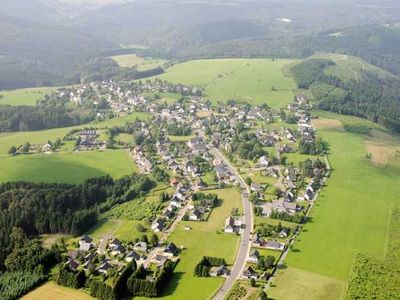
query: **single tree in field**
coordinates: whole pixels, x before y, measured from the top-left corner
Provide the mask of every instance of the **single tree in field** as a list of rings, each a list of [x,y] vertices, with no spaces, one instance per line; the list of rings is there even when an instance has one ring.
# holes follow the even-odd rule
[[[268,298],[266,292],[263,290],[261,290],[258,297],[258,300],[267,300]]]
[[[245,183],[248,185],[251,185],[252,183],[252,179],[250,177],[246,177],[245,179]]]
[[[14,146],[13,146],[8,150],[8,154],[12,156],[16,155],[17,153],[17,148]]]
[[[254,286],[255,288],[256,282],[254,278],[251,278],[250,280],[250,284],[253,288]]]

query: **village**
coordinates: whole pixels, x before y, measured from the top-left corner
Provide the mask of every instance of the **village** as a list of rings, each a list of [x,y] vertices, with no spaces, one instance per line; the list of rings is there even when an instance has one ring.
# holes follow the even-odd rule
[[[82,237],[76,250],[68,254],[67,264],[73,271],[81,267],[97,274],[116,274],[132,260],[150,270],[161,267],[168,260],[178,261],[179,251],[185,246],[166,242],[169,236],[179,222],[206,222],[219,200],[217,196],[206,192],[210,189],[234,187],[241,189],[245,200],[251,203],[252,217],[258,219],[253,228],[249,228],[251,223],[238,212],[234,213],[225,220],[225,226],[219,230],[224,234],[243,235],[242,241],[246,239],[250,241],[247,251],[238,255],[246,256],[238,274],[231,273],[235,266],[215,266],[208,275],[260,280],[268,280],[274,272],[282,255],[288,248],[297,231],[307,220],[307,213],[316,197],[328,170],[326,162],[318,156],[324,153],[324,146],[311,122],[310,113],[311,105],[305,96],[296,96],[293,102],[280,111],[275,111],[266,105],[252,106],[244,102],[232,101],[213,107],[208,100],[201,97],[203,91],[179,85],[173,86],[158,80],[144,85],[135,85],[135,92],[125,90],[112,84],[90,85],[91,89],[115,91],[115,95],[107,100],[116,114],[140,111],[151,114],[151,121],[136,121],[133,125],[135,129],[132,134],[137,144],[128,150],[142,174],[149,174],[161,180],[167,179],[174,193],[166,196],[166,208],[151,222],[151,229],[157,238],[152,244],[141,240],[132,245],[124,245],[117,239],[113,238],[95,245],[89,236]],[[105,142],[95,140],[98,132],[91,130],[78,132],[77,150],[106,149]],[[148,91],[172,91],[184,94],[179,100],[169,104],[157,102],[154,98],[148,101],[141,93]],[[72,101],[80,104],[86,87],[67,93]],[[290,161],[291,155],[303,158],[295,163]],[[185,229],[191,231],[189,224]],[[119,99],[116,103],[115,96]]]

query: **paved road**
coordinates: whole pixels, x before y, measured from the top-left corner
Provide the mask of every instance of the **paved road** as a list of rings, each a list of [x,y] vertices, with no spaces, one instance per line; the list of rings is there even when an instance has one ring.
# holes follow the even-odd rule
[[[251,245],[250,241],[251,235],[251,231],[253,227],[253,219],[252,206],[248,198],[250,190],[248,186],[238,172],[220,152],[217,148],[211,148],[210,151],[213,155],[219,158],[226,166],[230,168],[231,172],[234,174],[242,189],[242,200],[244,211],[244,221],[245,227],[242,234],[235,262],[231,270],[231,275],[227,278],[222,286],[216,294],[213,299],[216,300],[223,300],[232,288],[235,282],[240,276],[245,266],[247,258],[248,257]]]

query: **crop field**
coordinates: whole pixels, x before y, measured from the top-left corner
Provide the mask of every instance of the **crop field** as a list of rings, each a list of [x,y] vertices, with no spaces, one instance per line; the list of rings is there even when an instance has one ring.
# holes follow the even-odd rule
[[[249,59],[220,59],[218,60],[197,60],[175,65],[167,70],[160,78],[173,82],[197,86],[205,89],[207,97],[215,103],[232,99],[246,100],[254,104],[259,104],[266,103],[272,107],[279,108],[286,105],[293,100],[293,92],[296,88],[295,84],[292,78],[285,76],[283,69],[286,65],[295,62],[291,60]]]
[[[226,234],[216,232],[223,228],[226,218],[230,215],[232,208],[241,207],[241,197],[239,191],[235,189],[226,189],[222,190],[212,190],[211,193],[216,193],[223,200],[222,205],[214,209],[207,222],[181,222],[171,235],[169,239],[179,247],[183,245],[184,249],[181,254],[179,263],[176,268],[173,281],[168,287],[163,299],[179,299],[186,300],[190,294],[190,299],[197,300],[202,300],[210,298],[222,282],[222,278],[201,278],[193,276],[193,272],[196,265],[203,256],[213,256],[225,258],[228,264],[233,263],[239,239],[236,235]],[[185,225],[191,227],[191,230],[184,230]],[[144,298],[134,298],[138,300]]]
[[[33,155],[23,155],[15,157],[0,157],[0,182],[22,180],[38,182],[61,182],[78,183],[88,178],[106,175],[108,174],[116,178],[138,171],[133,160],[125,150],[114,150],[101,152],[97,151],[74,153],[69,153]]]
[[[323,276],[332,278],[332,284],[338,280],[348,282],[354,259],[359,252],[378,259],[383,259],[387,244],[391,209],[394,204],[399,204],[398,195],[400,191],[400,179],[395,175],[394,168],[389,169],[374,166],[366,156],[365,135],[338,130],[320,128],[319,133],[331,146],[330,160],[334,170],[311,214],[311,221],[305,225],[304,230],[294,245],[294,251],[290,252],[286,261],[289,269],[294,268],[313,273],[316,276]],[[283,289],[287,289],[287,285],[279,284],[281,276],[289,276],[284,269],[276,281],[277,287],[271,290],[272,296],[281,294]],[[294,286],[301,286],[305,283],[301,276],[297,276],[292,282]],[[308,289],[324,289],[327,283],[319,285],[315,284]],[[302,299],[298,294],[293,294],[291,299]],[[368,125],[366,121],[356,120]],[[321,290],[319,294],[324,295]],[[292,290],[297,292],[297,288]]]
[[[121,55],[110,57],[119,65],[122,67],[136,67],[139,71],[143,71],[151,69],[156,68],[163,65],[166,61],[167,60],[162,59],[144,58],[140,57],[135,54],[127,54],[125,55]]]
[[[37,288],[20,299],[27,300],[48,300],[52,299],[63,300],[95,300],[90,295],[82,291],[76,290],[70,288],[62,287],[52,282],[49,282]]]
[[[8,91],[0,91],[0,105],[5,105],[5,104],[14,106],[21,105],[35,106],[37,101],[42,98],[45,94],[50,93],[57,88],[50,88],[42,87],[40,88],[34,88],[20,89]]]

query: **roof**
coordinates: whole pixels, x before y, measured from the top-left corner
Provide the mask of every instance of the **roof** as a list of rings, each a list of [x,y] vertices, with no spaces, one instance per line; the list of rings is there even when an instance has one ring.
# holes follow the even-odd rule
[[[169,244],[165,247],[164,252],[174,254],[178,251],[178,249],[174,243],[171,243]]]

